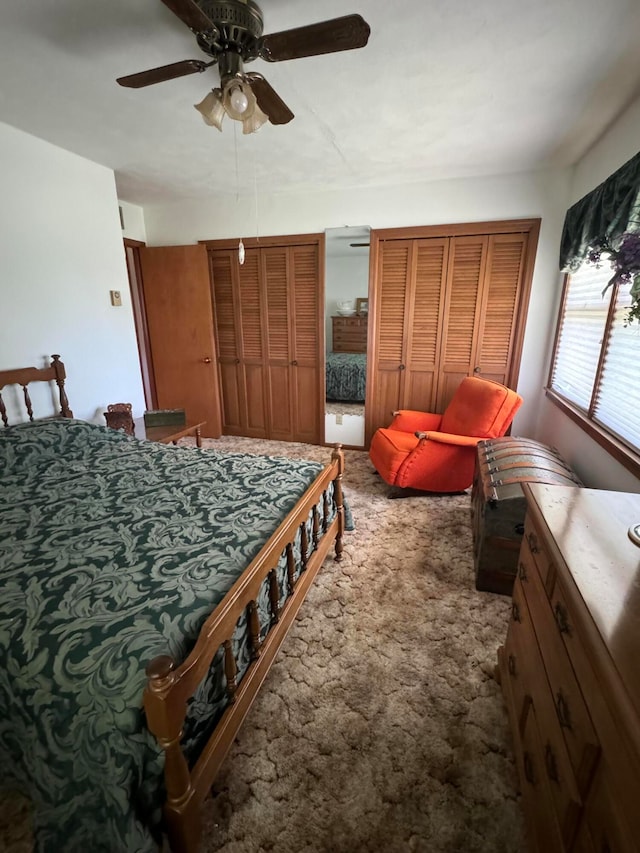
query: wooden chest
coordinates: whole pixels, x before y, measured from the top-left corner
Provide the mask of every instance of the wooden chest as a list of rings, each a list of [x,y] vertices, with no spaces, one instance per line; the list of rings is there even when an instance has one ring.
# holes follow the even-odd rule
[[[524,529],[526,505],[521,483],[532,482],[570,486],[582,485],[579,479],[554,449],[528,438],[506,436],[478,442],[475,471],[471,499],[475,584],[477,589],[510,595],[516,574],[520,547]]]

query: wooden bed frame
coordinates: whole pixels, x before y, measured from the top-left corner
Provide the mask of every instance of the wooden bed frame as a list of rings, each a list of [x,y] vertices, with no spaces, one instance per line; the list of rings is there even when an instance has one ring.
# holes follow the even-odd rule
[[[47,368],[26,367],[10,370],[0,371],[0,414],[5,428],[9,426],[6,408],[2,395],[3,388],[10,385],[18,385],[22,386],[25,407],[30,421],[34,421],[32,404],[28,390],[29,383],[43,381],[49,382],[53,381],[57,384],[60,407],[59,417],[73,418],[73,413],[70,409],[65,389],[66,370],[58,354],[53,354],[51,365]]]
[[[164,775],[167,796],[163,811],[165,828],[173,853],[196,853],[201,835],[201,808],[237,732],[246,716],[317,573],[335,541],[335,560],[342,560],[344,517],[342,481],[344,458],[340,445],[336,445],[326,466],[205,622],[194,648],[185,661],[179,665],[167,655],[155,658],[147,666],[148,681],[143,698],[148,727],[166,754]],[[188,702],[209,670],[220,647],[224,648],[224,665],[229,703],[192,768],[187,765],[180,743]],[[53,355],[51,367],[42,369],[32,367],[0,372],[0,409],[5,427],[9,425],[1,393],[6,384],[22,385],[29,420],[34,421],[28,386],[30,382],[53,381],[58,385],[62,417],[73,417],[64,388],[66,373],[59,355]],[[237,622],[243,613],[248,614],[251,660],[238,686],[235,660],[232,651],[232,639]],[[257,604],[259,591],[265,579],[268,584],[271,616],[268,632],[262,641]],[[279,608],[280,592],[275,568],[284,552],[287,560],[287,596],[283,606]],[[299,532],[304,571],[295,579],[294,545]],[[332,483],[336,513],[331,521],[329,489]],[[310,542],[306,522],[313,518]]]

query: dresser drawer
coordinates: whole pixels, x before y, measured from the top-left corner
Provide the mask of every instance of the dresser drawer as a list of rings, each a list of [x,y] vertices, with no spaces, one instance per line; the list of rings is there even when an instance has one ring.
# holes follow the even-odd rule
[[[532,557],[534,561],[545,589],[549,592],[552,588],[556,571],[555,567],[542,538],[528,516],[525,521],[525,528],[523,541]]]
[[[579,685],[560,633],[552,608],[533,560],[523,547],[522,560],[526,577],[521,582],[532,620],[536,627],[536,632],[549,686],[549,697],[554,706],[555,717],[561,729],[576,779],[578,792],[583,796],[591,779],[599,753],[599,743]]]
[[[555,817],[552,796],[545,768],[544,750],[533,704],[529,703],[526,709],[521,750],[516,750],[516,759],[525,809],[530,818],[528,823],[533,849],[539,853],[560,853],[565,850],[560,829]]]
[[[640,848],[640,838],[638,844],[634,840],[634,835],[625,818],[624,811],[620,804],[618,792],[613,789],[608,768],[604,765],[596,775],[587,803],[586,822],[596,852],[607,851],[607,853],[637,853]]]
[[[556,709],[539,648],[539,643],[523,589],[530,581],[519,578],[515,583],[512,616],[507,634],[508,668],[513,693],[524,699],[525,709],[532,701],[543,746],[544,769],[549,780],[549,789],[565,846],[570,849],[574,838],[583,806],[583,802]],[[511,652],[508,648],[510,637],[512,641]],[[529,577],[530,572],[525,572],[525,577]],[[535,567],[531,566],[531,571],[535,572]]]

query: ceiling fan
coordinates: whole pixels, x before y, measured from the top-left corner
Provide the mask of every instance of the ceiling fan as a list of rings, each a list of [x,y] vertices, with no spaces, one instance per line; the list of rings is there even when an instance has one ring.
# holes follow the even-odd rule
[[[369,39],[370,27],[359,14],[353,14],[263,36],[263,19],[261,8],[252,0],[161,0],[195,34],[198,47],[213,59],[209,62],[189,59],[119,78],[117,82],[123,87],[139,88],[203,71],[217,63],[220,75],[220,87],[212,90],[197,107],[206,123],[220,129],[225,115],[242,122],[244,134],[254,132],[268,120],[275,125],[289,123],[295,115],[260,73],[244,71],[244,64],[259,58],[270,63],[364,47]]]

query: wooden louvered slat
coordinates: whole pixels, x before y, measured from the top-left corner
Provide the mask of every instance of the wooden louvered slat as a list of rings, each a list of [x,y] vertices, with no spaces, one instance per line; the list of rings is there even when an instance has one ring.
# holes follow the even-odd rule
[[[473,238],[456,238],[452,240],[447,306],[444,327],[442,362],[447,365],[451,364],[472,370],[472,361],[475,325],[479,291],[486,247],[486,238]]]
[[[410,325],[410,350],[407,359],[413,370],[419,366],[435,368],[438,358],[441,303],[446,277],[447,240],[438,239],[417,242],[416,247],[415,280],[413,285],[412,314]]]
[[[290,260],[292,267],[292,279],[294,283],[294,352],[296,360],[316,365],[318,360],[319,336],[318,310],[319,290],[318,284],[319,276],[319,261],[317,244],[308,246],[297,246],[290,249]]]
[[[230,252],[222,251],[210,254],[215,304],[216,330],[218,357],[233,359],[237,357],[237,341],[233,292],[232,258]]]
[[[287,247],[274,247],[261,250],[263,263],[264,284],[266,297],[267,315],[267,351],[269,360],[283,360],[288,362],[290,358],[289,329],[290,320],[289,297],[289,277]]]
[[[246,253],[244,265],[238,265],[240,300],[239,298],[241,332],[242,336],[242,359],[262,359],[262,339],[260,293],[259,268],[259,256],[258,251],[249,249]]]
[[[379,284],[379,317],[377,333],[377,359],[378,363],[389,362],[401,363],[403,358],[403,344],[406,303],[406,292],[409,273],[409,259],[411,246],[410,242],[396,241],[383,244],[381,251],[381,276]]]
[[[527,239],[525,234],[491,236],[489,244],[486,291],[483,312],[484,321],[479,342],[479,353],[475,360],[484,370],[495,374],[497,370],[505,374],[510,361],[518,300],[521,285]]]

